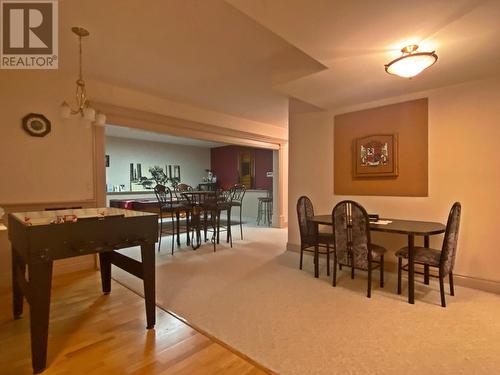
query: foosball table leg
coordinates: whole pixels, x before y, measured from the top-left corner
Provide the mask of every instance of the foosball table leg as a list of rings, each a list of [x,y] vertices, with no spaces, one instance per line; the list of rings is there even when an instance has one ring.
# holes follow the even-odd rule
[[[145,304],[146,310],[147,325],[147,329],[151,329],[154,328],[156,315],[155,317],[155,261],[154,244],[141,244],[141,250],[142,264],[143,270],[142,275],[144,287]]]
[[[107,295],[111,292],[111,262],[112,252],[100,252],[99,255],[100,266],[101,276],[102,287],[103,293]]]

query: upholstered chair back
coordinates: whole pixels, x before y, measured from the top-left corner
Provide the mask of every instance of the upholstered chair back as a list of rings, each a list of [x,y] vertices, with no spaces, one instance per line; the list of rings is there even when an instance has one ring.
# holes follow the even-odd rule
[[[314,215],[314,210],[313,205],[310,199],[306,196],[302,196],[298,199],[297,206],[297,212],[299,228],[300,231],[301,245],[302,248],[313,246],[315,242],[315,224],[309,221]]]
[[[335,206],[332,212],[332,221],[334,228],[334,243],[339,263],[343,264],[352,265],[357,268],[368,269],[369,262],[371,261],[370,242],[369,220],[367,212],[361,205],[356,202],[347,200],[339,203]]]
[[[441,255],[440,264],[440,271],[442,275],[446,275],[453,270],[456,255],[461,213],[461,205],[459,202],[455,202],[452,207],[449,214],[444,238]]]

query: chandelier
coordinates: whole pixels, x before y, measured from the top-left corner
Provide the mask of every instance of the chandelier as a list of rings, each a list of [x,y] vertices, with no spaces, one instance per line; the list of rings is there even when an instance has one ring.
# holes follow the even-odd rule
[[[85,29],[80,27],[74,27],[70,30],[78,36],[79,44],[79,75],[76,84],[76,109],[73,108],[64,100],[60,107],[60,114],[62,118],[69,118],[73,115],[80,115],[82,118],[91,122],[98,126],[104,126],[106,121],[106,116],[102,113],[98,112],[93,108],[91,107],[87,97],[85,83],[82,72],[82,38],[89,36],[89,32]]]
[[[387,73],[405,78],[412,78],[431,66],[436,62],[438,57],[434,51],[430,52],[417,52],[418,45],[409,45],[400,50],[403,54],[402,56],[385,65],[385,69]]]

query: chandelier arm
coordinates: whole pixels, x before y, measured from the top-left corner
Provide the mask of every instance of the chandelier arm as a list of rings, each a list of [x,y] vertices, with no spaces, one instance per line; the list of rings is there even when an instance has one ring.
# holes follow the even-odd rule
[[[82,37],[83,36],[79,35],[79,80],[83,81],[82,66]]]

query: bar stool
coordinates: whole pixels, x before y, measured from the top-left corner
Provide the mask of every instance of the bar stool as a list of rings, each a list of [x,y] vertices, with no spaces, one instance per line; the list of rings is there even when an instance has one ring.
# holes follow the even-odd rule
[[[243,200],[246,190],[246,189],[245,185],[240,184],[236,184],[230,189],[231,197],[231,206],[234,207],[239,207],[239,217],[240,233],[241,239],[243,239],[242,218],[242,210]]]
[[[258,206],[257,223],[259,226],[261,221],[265,224],[267,222],[267,226],[271,226],[273,206],[273,201],[272,194],[269,190],[266,197],[258,197]]]

